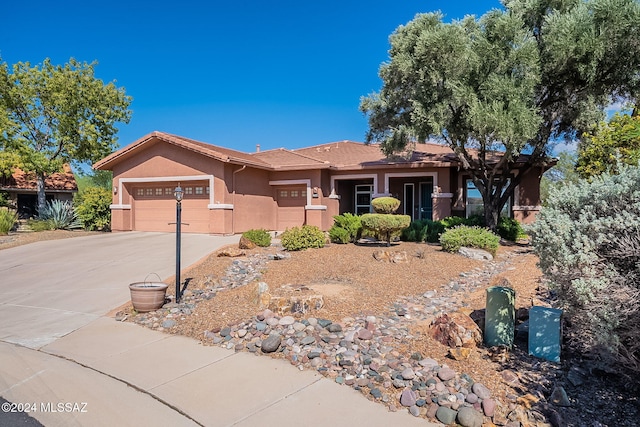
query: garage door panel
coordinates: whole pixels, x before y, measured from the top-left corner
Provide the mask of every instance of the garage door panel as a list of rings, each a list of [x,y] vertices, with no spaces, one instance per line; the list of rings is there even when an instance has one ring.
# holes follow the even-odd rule
[[[145,199],[141,200],[135,200],[134,209],[134,229],[137,231],[153,231],[170,232],[175,231],[176,213],[176,204],[175,200],[169,199]],[[209,200],[199,199],[185,199],[182,203],[182,222],[190,225],[182,225],[182,232],[209,233],[209,212],[207,206]]]
[[[302,226],[305,222],[306,187],[285,187],[278,190],[278,197],[277,226],[278,230],[283,230],[290,228]]]

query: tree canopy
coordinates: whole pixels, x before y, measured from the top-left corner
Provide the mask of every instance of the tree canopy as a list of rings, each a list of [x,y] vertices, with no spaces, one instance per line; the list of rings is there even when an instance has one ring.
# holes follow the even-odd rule
[[[609,122],[602,121],[590,132],[584,134],[578,147],[577,172],[584,178],[591,178],[603,173],[618,174],[621,164],[637,165],[640,160],[640,115],[630,115],[616,113]]]
[[[60,171],[64,163],[91,163],[111,153],[117,146],[117,122],[129,123],[131,112],[129,108],[131,98],[126,95],[123,88],[119,88],[112,82],[106,84],[94,75],[95,63],[80,62],[72,58],[64,65],[53,65],[48,58],[40,65],[33,66],[28,62],[19,62],[10,67],[0,60],[0,146],[5,154],[0,159],[4,171],[9,167],[19,167],[25,171],[35,173],[38,185],[38,207],[43,207],[45,202],[44,177],[49,174]]]
[[[484,201],[486,224],[495,229],[499,213],[523,175],[530,168],[548,165],[550,151],[555,141],[574,138],[602,118],[605,107],[617,100],[635,100],[640,90],[640,45],[635,37],[640,31],[640,4],[635,0],[513,0],[503,2],[504,9],[490,11],[479,18],[468,16],[462,20],[445,23],[440,13],[419,14],[411,22],[398,28],[390,37],[390,60],[382,65],[379,72],[383,85],[380,91],[362,98],[361,109],[369,119],[368,142],[379,142],[383,151],[388,155],[406,150],[413,143],[434,139],[448,144],[456,154],[463,168],[469,172]],[[510,176],[519,157],[522,162],[520,175]]]

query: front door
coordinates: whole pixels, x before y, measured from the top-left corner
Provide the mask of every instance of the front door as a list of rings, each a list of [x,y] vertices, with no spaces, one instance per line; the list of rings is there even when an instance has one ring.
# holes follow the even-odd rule
[[[433,212],[433,204],[432,200],[433,186],[433,182],[420,182],[420,219],[425,219],[432,220]]]
[[[403,204],[404,208],[403,210],[405,215],[409,215],[412,221],[415,220],[414,213],[414,183],[404,183],[404,199]]]

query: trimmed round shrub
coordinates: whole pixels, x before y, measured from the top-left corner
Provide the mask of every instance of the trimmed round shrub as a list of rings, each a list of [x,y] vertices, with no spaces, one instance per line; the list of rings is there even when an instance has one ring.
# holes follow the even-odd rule
[[[496,231],[499,236],[507,240],[515,242],[517,239],[525,236],[525,233],[521,225],[517,220],[510,218],[504,217],[500,217],[498,223]]]
[[[250,229],[252,230],[245,231],[242,236],[254,243],[258,246],[263,247],[269,247],[271,244],[271,236],[267,230],[263,229]]]
[[[293,251],[311,248],[319,248],[324,247],[326,239],[325,237],[325,233],[316,226],[304,225],[305,226],[288,229],[281,234],[281,244],[286,250]]]
[[[462,225],[449,229],[442,234],[440,240],[443,250],[450,252],[456,252],[462,247],[471,247],[485,250],[495,255],[499,245],[500,237],[486,229],[475,226],[469,226]]]
[[[362,225],[364,230],[374,232],[378,239],[386,241],[388,246],[390,246],[391,240],[400,236],[403,229],[408,228],[411,222],[411,217],[408,215],[402,215],[380,214],[376,213],[374,214],[365,214],[361,216]]]
[[[386,197],[379,197],[372,200],[371,204],[375,212],[379,214],[392,214],[396,212],[402,202],[396,198],[392,197],[384,196]]]

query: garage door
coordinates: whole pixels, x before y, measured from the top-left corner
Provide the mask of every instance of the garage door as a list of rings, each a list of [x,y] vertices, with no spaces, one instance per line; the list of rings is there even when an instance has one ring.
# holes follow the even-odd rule
[[[176,203],[173,193],[174,186],[141,187],[134,190],[134,202],[132,207],[134,230],[139,231],[149,231],[172,232],[176,230]],[[183,187],[185,194],[182,203],[182,232],[209,233],[209,222],[208,197],[203,187],[199,185]],[[195,194],[196,187],[202,194]]]
[[[290,187],[278,188],[278,199],[277,230],[283,230],[304,225],[305,219],[306,190],[306,186],[294,186]]]

